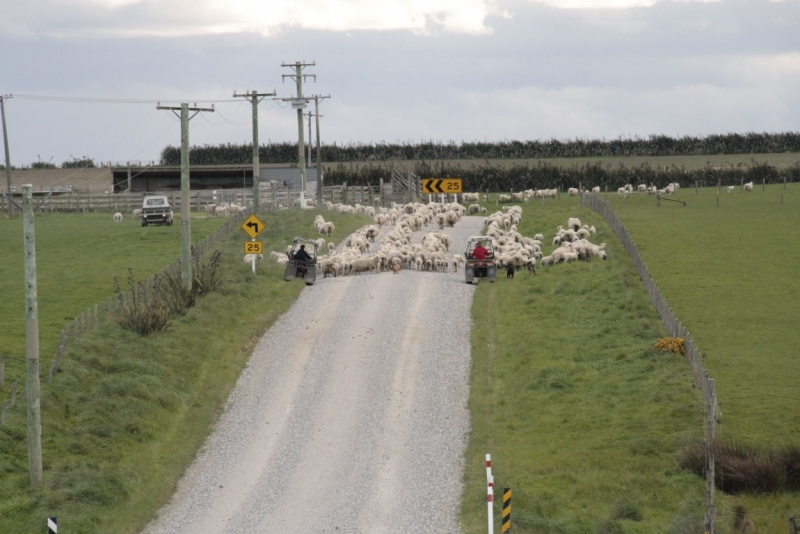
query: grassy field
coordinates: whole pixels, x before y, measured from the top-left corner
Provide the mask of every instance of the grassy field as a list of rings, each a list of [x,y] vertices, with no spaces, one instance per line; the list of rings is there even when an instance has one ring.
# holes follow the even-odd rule
[[[94,213],[86,215],[39,215],[35,220],[38,301],[39,307],[40,350],[43,359],[47,360],[54,355],[61,329],[87,308],[113,295],[113,277],[117,275],[123,284],[129,267],[143,280],[180,256],[180,227],[154,226],[142,228],[137,220],[126,216],[121,223],[114,223],[110,213]],[[25,359],[25,310],[23,236],[21,218],[0,218],[0,289],[4,297],[0,300],[0,315],[4,324],[0,330],[0,354]],[[224,222],[222,218],[208,219],[204,216],[192,219],[193,242],[203,239]],[[6,381],[25,377],[25,363],[8,360],[6,366]],[[6,390],[3,398],[9,397]]]
[[[800,321],[800,285],[797,280],[800,251],[795,245],[800,239],[800,186],[790,183],[785,193],[782,185],[768,186],[764,192],[758,184],[752,193],[722,192],[718,207],[715,189],[680,190],[677,198],[687,201],[688,206],[666,202],[658,209],[652,197],[624,199],[610,194],[610,203],[631,233],[661,290],[675,312],[693,336],[705,356],[705,364],[716,381],[717,394],[723,417],[717,431],[719,438],[743,442],[758,446],[800,443],[800,358],[798,354],[798,325]],[[800,516],[800,495],[796,493],[769,497],[749,497],[744,499],[760,532],[786,531],[786,518],[791,514]]]
[[[529,237],[541,231],[550,242],[558,225],[565,225],[570,215],[598,228],[592,242],[608,244],[609,259],[541,268],[536,278],[523,271],[511,280],[502,275],[493,286],[483,280],[477,289],[473,310],[471,396],[472,431],[467,452],[462,518],[465,533],[486,532],[484,453],[492,453],[496,488],[512,487],[514,526],[517,533],[693,533],[702,511],[703,482],[678,468],[675,455],[686,444],[702,435],[702,412],[690,369],[681,357],[654,352],[653,343],[665,333],[628,258],[599,215],[577,207],[577,201],[562,195],[561,201],[549,201],[543,210],[537,201],[526,208],[519,232]],[[499,533],[500,502],[496,502],[496,529]]]
[[[44,531],[46,516],[56,516],[63,531],[75,533],[137,533],[171,495],[178,480],[211,429],[250,352],[253,343],[294,300],[303,287],[301,283],[283,283],[281,266],[268,260],[261,262],[255,275],[241,261],[244,233],[235,231],[219,246],[223,253],[221,288],[198,299],[198,304],[163,334],[144,339],[110,324],[102,325],[69,347],[51,385],[42,385],[42,433],[44,477],[43,488],[28,488],[25,407],[24,401],[11,411],[5,425],[0,426],[0,532],[35,533]],[[40,251],[46,242],[51,260],[61,262],[53,276],[83,271],[83,278],[61,278],[62,291],[54,291],[40,301],[40,314],[55,306],[53,337],[64,321],[87,304],[75,296],[84,293],[89,304],[111,294],[111,277],[133,264],[144,278],[176,257],[177,242],[165,227],[161,250],[151,242],[159,228],[96,228],[109,217],[106,213],[92,225],[82,215],[54,217],[50,228],[44,217],[37,221],[37,237],[43,238],[47,229],[61,232],[61,239],[38,240]],[[318,211],[290,211],[262,216],[268,228],[259,237],[267,250],[282,249],[294,236],[313,234],[312,220]],[[364,224],[366,218],[326,212],[325,217],[336,223],[336,240]],[[92,265],[105,259],[92,251],[105,239],[106,256],[120,256],[112,268]],[[148,241],[145,255],[137,247],[114,248],[115,241]],[[19,273],[13,265],[18,254],[1,256],[4,273]],[[19,345],[19,334],[4,341],[14,347]],[[133,263],[141,255],[150,256],[151,263]],[[14,276],[0,278],[12,291]],[[45,352],[42,365],[46,369],[50,359]],[[11,229],[18,222],[0,221]]]
[[[706,155],[692,156],[668,156],[604,157],[548,158],[526,159],[470,159],[436,160],[437,163],[443,161],[445,165],[454,165],[459,164],[463,167],[468,167],[472,165],[481,166],[488,164],[494,166],[499,165],[504,167],[528,164],[534,167],[538,163],[553,165],[563,167],[600,163],[607,165],[617,166],[621,164],[627,167],[637,167],[646,163],[653,167],[684,167],[688,169],[707,167],[725,167],[743,165],[750,165],[754,161],[761,163],[766,162],[779,168],[789,167],[800,163],[800,153],[781,153],[777,154]],[[394,161],[352,162],[352,166],[363,166],[367,165],[382,166],[390,164],[399,169],[413,169],[418,160],[392,160]],[[338,162],[324,163],[324,168],[335,168]]]

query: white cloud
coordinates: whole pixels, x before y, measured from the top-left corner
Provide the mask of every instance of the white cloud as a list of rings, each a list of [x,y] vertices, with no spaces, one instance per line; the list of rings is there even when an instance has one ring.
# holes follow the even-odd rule
[[[632,8],[651,7],[662,0],[528,0],[534,3],[538,3],[561,9],[623,9]],[[711,2],[717,2],[722,0],[672,0],[686,3],[693,1],[706,3]]]
[[[466,34],[484,34],[492,32],[484,23],[488,15],[501,13],[493,0],[209,0],[32,0],[6,14],[10,17],[0,27],[5,34],[21,33],[66,36],[72,35],[89,36],[149,35],[172,36],[230,33],[257,33],[269,36],[286,28],[339,31],[360,30],[408,30],[425,34],[433,30]]]

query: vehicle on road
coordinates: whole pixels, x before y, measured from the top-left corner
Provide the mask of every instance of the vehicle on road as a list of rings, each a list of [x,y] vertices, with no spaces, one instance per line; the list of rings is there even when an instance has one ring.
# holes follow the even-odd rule
[[[480,278],[487,278],[489,282],[495,282],[497,271],[494,252],[491,239],[485,236],[469,237],[465,254],[466,261],[465,272],[466,283],[473,284],[477,284]]]
[[[150,224],[157,224],[171,226],[173,223],[173,210],[166,196],[148,196],[144,198],[142,208],[140,213],[141,225],[144,228]]]
[[[288,256],[289,260],[286,266],[284,277],[284,281],[291,281],[297,278],[302,278],[307,286],[315,284],[316,274],[317,243],[310,239],[295,237],[293,243],[292,248]],[[300,254],[300,258],[297,257],[301,250],[301,248],[305,251],[307,258],[303,258],[304,254]]]

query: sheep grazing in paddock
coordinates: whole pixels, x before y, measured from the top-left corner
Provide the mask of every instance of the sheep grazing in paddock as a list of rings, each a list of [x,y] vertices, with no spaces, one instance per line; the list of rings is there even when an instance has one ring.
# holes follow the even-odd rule
[[[512,197],[511,195],[503,194],[498,194],[497,198],[498,202],[502,203],[506,202],[510,202],[512,201]]]
[[[123,220],[123,216],[122,213],[118,212],[114,214],[113,217],[114,222],[120,222]]]
[[[728,186],[727,189],[727,193],[730,193],[734,191],[734,186]]]
[[[140,209],[135,209],[133,210],[132,211],[132,217],[135,218],[139,218],[142,210]]]
[[[335,225],[331,222],[326,222],[323,227],[324,231],[324,235],[331,237],[333,233],[335,230]]]
[[[594,196],[596,196],[599,194],[600,190],[600,186],[594,186],[591,191]]]
[[[245,254],[243,260],[244,263],[248,263],[253,261],[255,258],[255,260],[259,260],[263,259],[263,255],[261,254]]]
[[[549,265],[553,265],[554,263],[554,259],[552,255],[548,255],[550,256],[545,256],[541,258],[540,262],[542,266]]]
[[[637,186],[637,190],[640,192],[647,192],[647,186],[644,184],[640,184]]]
[[[207,217],[212,217],[216,215],[216,208],[217,208],[216,204],[211,203],[206,205],[205,208],[207,215]]]
[[[569,196],[576,196],[579,194],[579,190],[576,188],[569,188],[568,191]]]
[[[321,250],[325,247],[326,243],[325,239],[323,238],[318,238],[315,242],[317,246],[317,250]]]
[[[745,183],[743,187],[745,192],[752,192],[753,188],[753,182],[751,181],[752,182]]]
[[[329,242],[327,245],[328,251],[330,253],[332,253],[335,249],[335,245],[333,242]]]
[[[481,207],[480,210],[480,214],[485,215],[487,212],[487,208],[483,207]]]
[[[582,226],[580,219],[572,217],[570,217],[569,219],[568,217],[567,227],[575,231],[578,231]]]

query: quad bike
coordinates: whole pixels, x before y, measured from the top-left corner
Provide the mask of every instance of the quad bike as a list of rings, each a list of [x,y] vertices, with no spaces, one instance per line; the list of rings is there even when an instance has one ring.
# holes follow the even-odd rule
[[[292,248],[289,254],[289,260],[286,266],[284,277],[284,281],[291,281],[297,278],[302,278],[307,286],[314,285],[316,278],[316,272],[317,244],[313,240],[296,237],[293,242]],[[295,259],[295,255],[299,249],[301,244],[307,245],[305,249],[311,257],[311,261],[300,261]]]
[[[473,284],[477,284],[480,278],[487,278],[489,282],[495,282],[497,271],[493,247],[491,243],[491,239],[484,236],[478,236],[469,238],[465,255],[466,260],[465,273],[466,283]],[[475,247],[479,244],[483,244],[487,251],[485,259],[477,259],[473,257]]]

